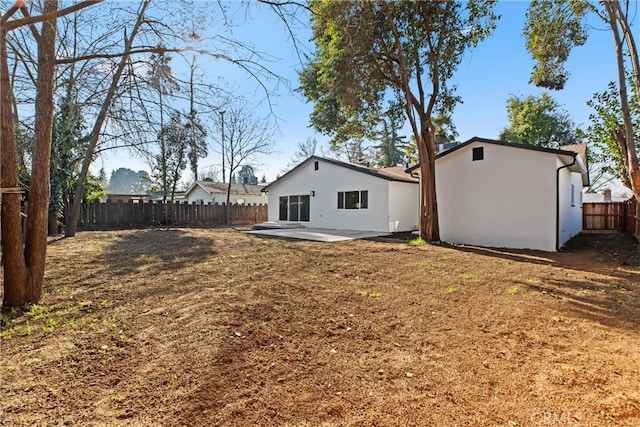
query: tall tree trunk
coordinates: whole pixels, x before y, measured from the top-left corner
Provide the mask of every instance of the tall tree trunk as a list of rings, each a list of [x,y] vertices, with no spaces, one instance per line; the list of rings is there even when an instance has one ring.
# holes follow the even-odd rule
[[[5,265],[4,286],[5,291],[3,305],[10,306],[21,306],[30,302],[36,302],[41,299],[46,257],[48,213],[50,190],[50,158],[54,104],[55,50],[57,18],[55,14],[58,8],[58,0],[46,0],[43,14],[52,16],[47,20],[43,21],[41,33],[34,32],[38,47],[38,74],[36,90],[36,121],[33,144],[32,176],[27,213],[24,250],[20,236],[19,194],[13,194],[3,200],[2,242]],[[2,144],[2,181],[4,186],[10,185],[17,186],[17,156],[13,120],[4,112],[9,109],[10,103],[5,104],[5,97],[12,95],[8,80],[8,72],[6,50],[6,34],[2,35]],[[4,230],[10,226],[15,228],[12,230]],[[5,204],[9,205],[7,209],[5,216]]]
[[[230,197],[232,181],[231,179],[231,175],[234,171],[230,171],[230,177],[229,182],[227,188],[226,200],[225,211],[225,222],[228,226],[229,225],[231,221],[230,214],[231,214],[229,206],[230,204]]]
[[[605,8],[608,14],[616,48],[616,54],[618,69],[619,91],[623,120],[625,128],[625,133],[626,153],[622,152],[629,176],[632,190],[637,200],[640,200],[640,168],[635,144],[633,128],[633,123],[631,119],[626,80],[624,51],[623,46],[623,41],[620,35],[619,28],[619,19],[624,19],[620,6],[619,2],[604,2]]]
[[[1,217],[2,253],[4,268],[4,295],[3,306],[19,306],[28,301],[27,274],[26,264],[24,256],[23,243],[20,198],[20,193],[10,190],[19,188],[18,162],[13,115],[11,109],[11,87],[9,77],[6,36],[6,32],[4,28],[0,30],[0,97],[1,167],[0,171],[2,188],[6,192],[2,192]]]
[[[99,138],[102,127],[106,119],[107,114],[117,90],[120,79],[128,62],[129,56],[134,40],[144,21],[145,13],[152,0],[145,0],[142,5],[138,14],[137,20],[132,30],[129,38],[125,39],[125,49],[124,53],[121,57],[101,109],[97,117],[91,132],[87,137],[88,143],[81,169],[76,186],[69,220],[65,232],[65,237],[71,237],[75,236],[77,229],[83,195],[90,166],[92,162]]]
[[[435,162],[435,152],[434,133],[429,131],[429,126],[423,126],[421,130],[421,138],[417,142],[420,161],[420,189],[421,193],[420,202],[420,237],[424,240],[431,242],[436,242],[440,241],[438,214],[436,191]]]

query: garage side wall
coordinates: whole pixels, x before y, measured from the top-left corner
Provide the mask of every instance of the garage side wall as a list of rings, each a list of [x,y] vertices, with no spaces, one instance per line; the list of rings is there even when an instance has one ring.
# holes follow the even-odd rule
[[[555,156],[533,151],[490,144],[475,143],[436,159],[436,181],[441,239],[446,242],[495,247],[524,248],[555,251]],[[478,148],[482,158],[474,161],[473,148]]]

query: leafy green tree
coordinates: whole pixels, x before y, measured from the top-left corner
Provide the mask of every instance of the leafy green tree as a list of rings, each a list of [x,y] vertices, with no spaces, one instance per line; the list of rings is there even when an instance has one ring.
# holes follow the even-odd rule
[[[137,172],[128,168],[119,168],[112,171],[107,190],[112,194],[137,194],[135,195],[145,194],[150,190],[150,179],[148,173],[143,170]]]
[[[401,104],[418,145],[421,179],[420,236],[429,241],[439,241],[435,178],[435,129],[431,117],[439,111],[449,111],[458,100],[448,83],[467,50],[474,47],[494,30],[496,17],[493,11],[494,3],[489,1],[453,2],[344,1],[334,2],[315,0],[308,3],[312,13],[315,53],[299,75],[304,96],[315,104],[310,121],[317,130],[332,137],[334,146],[356,138],[370,137],[381,120],[382,106],[391,98]]]
[[[588,5],[587,1],[532,0],[526,16],[527,21],[524,31],[524,35],[526,39],[526,47],[535,61],[530,81],[538,86],[556,90],[563,89],[570,73],[563,67],[573,47],[583,45],[587,39],[587,34],[582,21],[587,11]]]
[[[238,172],[238,184],[246,184],[257,185],[258,180],[255,174],[255,169],[250,165],[243,165]]]
[[[578,130],[566,111],[562,110],[556,100],[545,92],[539,97],[530,95],[525,98],[511,96],[507,101],[507,106],[509,125],[501,131],[499,138],[504,141],[542,147],[554,147],[579,143]]]
[[[390,167],[403,164],[405,160],[405,153],[403,149],[407,144],[405,137],[398,134],[404,122],[403,112],[400,106],[393,106],[393,104],[382,118],[382,128],[375,139],[380,143],[375,147],[376,151],[376,163],[378,167]]]
[[[451,113],[443,113],[441,112],[433,118],[433,123],[436,129],[435,138],[436,144],[442,144],[455,142],[459,135],[457,131],[456,127],[452,120],[452,116]]]
[[[187,116],[185,125],[188,138],[188,155],[189,166],[194,178],[194,182],[198,180],[198,159],[206,157],[208,153],[207,141],[206,140],[207,133],[205,129],[197,115],[196,111],[192,110]]]
[[[52,136],[50,167],[51,192],[49,203],[49,235],[58,234],[58,220],[65,212],[69,212],[69,203],[73,196],[73,186],[78,176],[80,163],[82,159],[83,147],[82,134],[85,128],[79,106],[75,101],[73,84],[66,82],[66,94],[62,99],[54,116]]]
[[[439,112],[432,120],[435,130],[435,143],[440,144],[455,143],[459,135],[453,122],[451,113],[445,113]],[[409,163],[414,163],[418,161],[418,151],[415,138],[412,138],[411,142],[404,147],[405,154],[406,158]]]
[[[163,127],[158,135],[158,139],[164,141],[164,149],[155,156],[152,169],[154,172],[152,175],[158,185],[160,191],[163,195],[163,200],[174,200],[176,190],[182,174],[187,166],[187,153],[189,142],[189,135],[186,126],[186,122],[182,121],[183,115],[176,110],[172,115],[168,124]]]
[[[621,118],[622,112],[616,84],[611,82],[607,90],[603,92],[594,94],[593,98],[586,103],[595,111],[589,117],[591,123],[587,129],[584,135],[588,142],[596,149],[589,160],[593,163],[602,165],[602,171],[607,175],[612,175],[620,179],[626,187],[631,188],[627,166],[622,154],[626,150],[624,126]],[[640,152],[640,105],[637,92],[635,92],[629,102],[632,121],[634,128],[634,139],[636,143],[636,150]],[[595,176],[591,176],[592,181]]]
[[[527,48],[535,62],[531,80],[538,86],[554,89],[562,89],[568,77],[568,72],[565,68],[565,63],[572,48],[584,44],[588,36],[585,18],[588,12],[600,18],[610,29],[614,39],[618,78],[617,87],[622,123],[622,129],[617,150],[620,158],[624,164],[630,186],[637,199],[640,199],[640,173],[639,154],[634,137],[635,132],[630,103],[631,96],[627,89],[627,70],[630,66],[632,73],[631,86],[640,94],[640,62],[631,24],[637,8],[630,6],[630,0],[613,0],[600,2],[552,0],[534,0],[529,7],[524,32]]]

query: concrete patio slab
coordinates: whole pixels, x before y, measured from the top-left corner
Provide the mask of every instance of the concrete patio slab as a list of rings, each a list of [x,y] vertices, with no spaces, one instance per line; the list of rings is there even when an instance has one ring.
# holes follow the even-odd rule
[[[279,237],[299,239],[324,242],[335,242],[351,240],[384,236],[388,236],[390,233],[367,231],[345,230],[310,228],[297,228],[293,229],[264,229],[248,231],[246,233],[261,235]]]

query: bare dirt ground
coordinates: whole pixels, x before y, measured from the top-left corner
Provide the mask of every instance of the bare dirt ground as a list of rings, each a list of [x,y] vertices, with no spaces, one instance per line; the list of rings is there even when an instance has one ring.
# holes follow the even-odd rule
[[[25,313],[3,313],[0,374],[0,426],[527,426],[531,425],[640,426],[640,257],[636,243],[623,234],[578,236],[563,253],[497,250],[458,246],[411,245],[405,238],[385,238],[338,243],[324,243],[261,238],[230,229],[153,229],[111,232],[82,232],[76,238],[50,241],[44,300]]]

